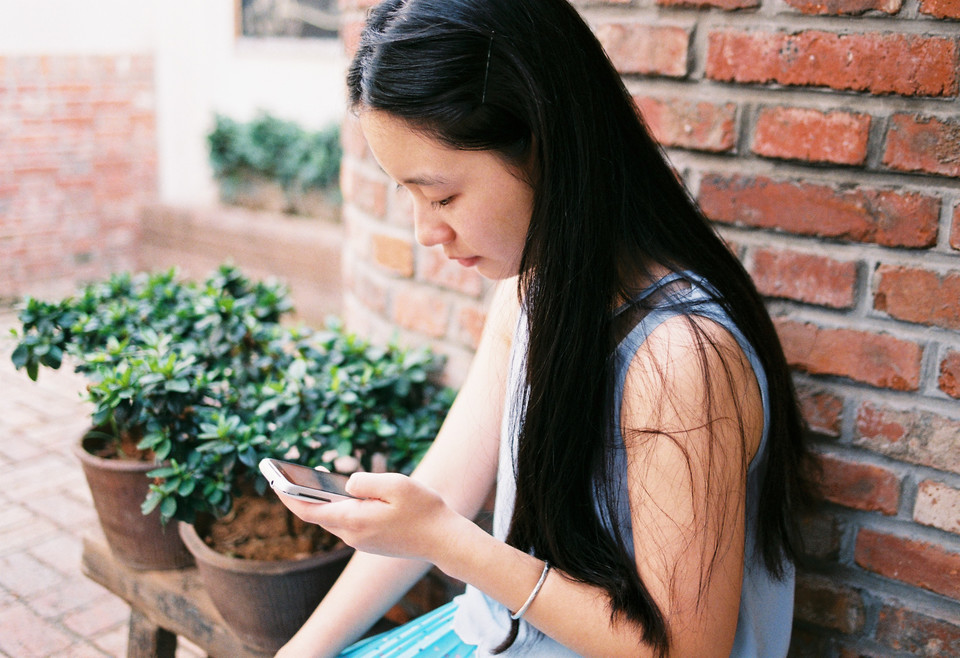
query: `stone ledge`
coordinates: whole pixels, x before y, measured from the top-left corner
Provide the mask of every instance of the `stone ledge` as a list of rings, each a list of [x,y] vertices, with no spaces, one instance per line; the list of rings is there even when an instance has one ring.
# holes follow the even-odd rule
[[[140,215],[140,234],[137,249],[137,268],[143,270],[157,270],[176,266],[185,277],[203,278],[223,262],[233,262],[252,278],[277,277],[289,286],[296,311],[296,320],[319,327],[329,315],[340,315],[342,310],[341,255],[344,227],[339,223],[321,219],[299,217],[227,206],[192,208],[164,205],[153,205],[144,208]]]

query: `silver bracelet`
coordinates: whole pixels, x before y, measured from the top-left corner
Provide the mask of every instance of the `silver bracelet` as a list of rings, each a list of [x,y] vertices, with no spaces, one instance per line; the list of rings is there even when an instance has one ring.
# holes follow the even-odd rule
[[[519,620],[533,602],[541,589],[546,579],[550,567],[549,562],[545,561],[543,569],[539,579],[537,583],[526,601],[520,609],[515,613],[510,615],[512,620]]]

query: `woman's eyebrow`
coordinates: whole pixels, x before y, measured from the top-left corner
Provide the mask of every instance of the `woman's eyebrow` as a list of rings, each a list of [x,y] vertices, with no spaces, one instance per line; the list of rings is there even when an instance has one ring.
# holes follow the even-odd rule
[[[449,181],[439,176],[423,174],[404,179],[401,184],[407,185],[411,184],[423,187],[424,186],[444,185]]]

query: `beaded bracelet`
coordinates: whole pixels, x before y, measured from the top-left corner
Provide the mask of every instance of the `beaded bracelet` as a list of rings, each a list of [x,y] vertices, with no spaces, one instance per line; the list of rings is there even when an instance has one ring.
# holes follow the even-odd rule
[[[543,570],[537,583],[526,601],[520,609],[515,613],[511,615],[511,620],[516,620],[520,619],[530,606],[538,594],[546,579],[550,567],[549,562],[545,561],[544,564]]]

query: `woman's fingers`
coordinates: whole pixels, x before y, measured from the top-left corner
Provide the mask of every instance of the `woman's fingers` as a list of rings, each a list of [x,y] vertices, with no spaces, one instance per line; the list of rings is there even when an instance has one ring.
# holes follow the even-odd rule
[[[319,525],[341,538],[347,544],[362,551],[397,557],[405,557],[429,560],[429,554],[436,543],[430,537],[436,534],[437,524],[448,518],[449,509],[434,491],[404,475],[396,474],[354,473],[346,485],[347,491],[358,499],[324,504],[308,503],[280,494],[284,504],[305,521]]]
[[[351,475],[346,485],[346,491],[357,498],[366,499],[374,499],[389,502],[399,495],[400,490],[409,479],[405,476],[394,473],[374,473],[358,472]]]

